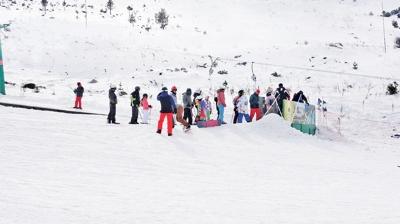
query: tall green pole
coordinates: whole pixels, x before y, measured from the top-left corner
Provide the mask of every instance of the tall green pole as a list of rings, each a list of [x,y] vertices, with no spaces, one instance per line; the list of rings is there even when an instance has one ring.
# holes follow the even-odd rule
[[[0,94],[6,95],[5,88],[5,86],[4,71],[3,66],[2,52],[1,41],[1,37],[0,39]]]

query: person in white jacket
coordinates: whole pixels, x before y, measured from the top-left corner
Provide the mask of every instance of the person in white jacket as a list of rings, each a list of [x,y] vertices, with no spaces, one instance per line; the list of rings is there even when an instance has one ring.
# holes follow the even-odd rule
[[[239,96],[237,105],[238,111],[238,116],[237,123],[242,123],[243,117],[244,117],[247,122],[252,122],[250,121],[249,110],[249,103],[248,98],[244,95],[244,91],[242,90],[239,91]]]

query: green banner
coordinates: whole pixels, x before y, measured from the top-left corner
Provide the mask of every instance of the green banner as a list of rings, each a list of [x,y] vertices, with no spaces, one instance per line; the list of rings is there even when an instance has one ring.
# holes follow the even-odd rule
[[[6,94],[5,89],[5,83],[4,74],[3,63],[2,54],[1,39],[0,40],[0,94],[6,95],[4,94]]]
[[[292,101],[284,100],[283,107],[283,115],[284,119],[290,122],[291,122],[292,127],[293,127],[305,133],[311,134],[315,134],[316,128],[316,119],[315,106],[313,105],[309,105],[304,103],[300,103]]]

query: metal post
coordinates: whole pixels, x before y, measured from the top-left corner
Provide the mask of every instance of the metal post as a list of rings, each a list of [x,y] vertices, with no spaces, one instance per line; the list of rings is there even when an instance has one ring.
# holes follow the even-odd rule
[[[0,39],[0,94],[6,95],[5,88],[5,86],[4,71],[3,66],[2,52],[1,41],[1,37]]]
[[[386,55],[387,49],[386,38],[385,23],[385,17],[386,16],[382,15],[382,19],[383,31],[383,35],[384,47],[384,51]],[[382,12],[383,14],[384,8],[384,0],[381,1]]]

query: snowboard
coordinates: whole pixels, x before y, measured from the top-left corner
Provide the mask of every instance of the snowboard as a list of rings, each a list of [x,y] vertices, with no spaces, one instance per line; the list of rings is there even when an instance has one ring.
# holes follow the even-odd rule
[[[222,124],[217,120],[210,120],[206,121],[197,121],[196,125],[200,128],[206,128],[219,126]]]

